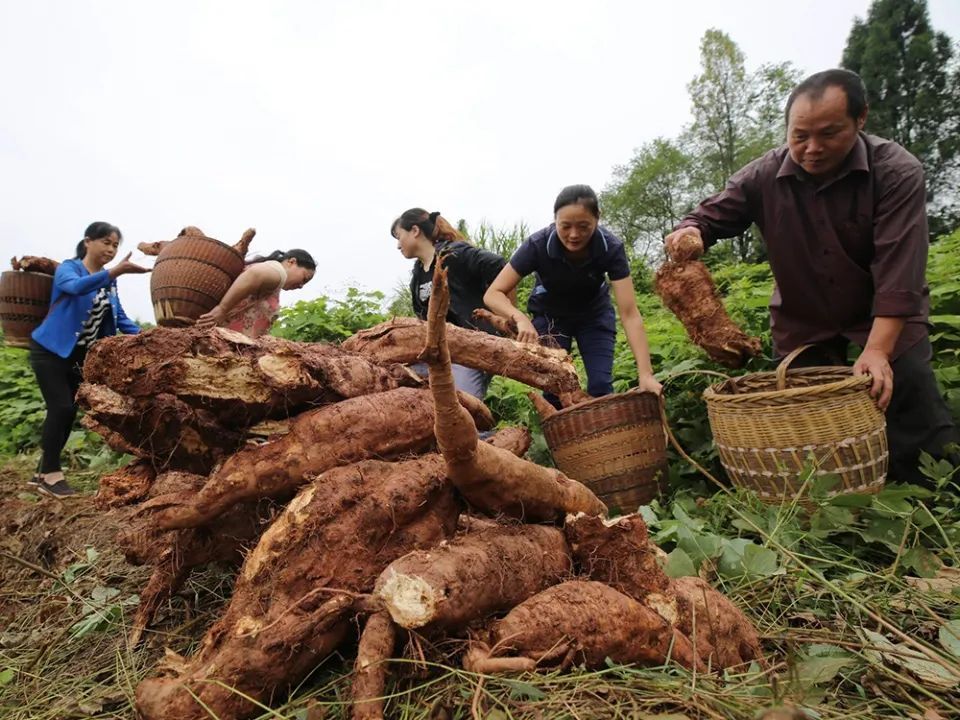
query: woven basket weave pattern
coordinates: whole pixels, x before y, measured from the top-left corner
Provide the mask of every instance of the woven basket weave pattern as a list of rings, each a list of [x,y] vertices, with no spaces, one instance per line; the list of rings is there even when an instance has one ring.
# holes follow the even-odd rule
[[[158,257],[151,276],[151,295],[158,324],[164,326],[181,326],[190,324],[203,314],[214,308],[244,268],[244,258],[234,249],[214,239],[200,236],[180,236],[164,248]]]
[[[870,377],[854,377],[849,368],[807,368],[777,373],[756,373],[713,385],[704,392],[711,427],[721,462],[734,484],[755,490],[764,500],[777,503],[797,496],[801,489],[800,475],[812,464],[816,475],[837,474],[841,481],[830,494],[879,492],[884,485],[888,462],[888,453],[884,417],[869,394]]]
[[[659,402],[656,396],[646,393],[632,392],[595,399],[558,412],[543,422],[544,435],[558,468],[567,475],[583,483],[608,505],[628,512],[651,500],[659,491],[659,480],[666,472],[665,437],[659,411]]]
[[[12,347],[29,348],[31,333],[44,319],[48,311],[53,284],[53,277],[46,274],[24,271],[6,271],[0,277],[0,315],[6,344]]]

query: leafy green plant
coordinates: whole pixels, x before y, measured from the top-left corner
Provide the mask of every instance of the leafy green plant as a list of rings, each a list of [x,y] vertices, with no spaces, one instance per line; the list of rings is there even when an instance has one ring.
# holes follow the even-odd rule
[[[325,296],[309,301],[301,301],[289,308],[283,308],[272,330],[272,334],[279,337],[306,342],[338,342],[361,330],[382,322],[388,318],[383,309],[384,293],[377,291],[362,291],[355,288],[349,288],[343,300],[335,300]]]
[[[45,415],[45,406],[33,371],[28,362],[28,356],[26,350],[3,346],[0,350],[0,455],[12,455],[35,446],[39,443],[41,426]]]
[[[89,598],[85,604],[85,613],[82,618],[73,624],[70,628],[71,638],[78,639],[92,632],[107,630],[122,621],[125,612],[125,608],[138,605],[140,598],[136,595],[130,595],[120,601],[121,590],[112,587],[98,586],[93,589]]]

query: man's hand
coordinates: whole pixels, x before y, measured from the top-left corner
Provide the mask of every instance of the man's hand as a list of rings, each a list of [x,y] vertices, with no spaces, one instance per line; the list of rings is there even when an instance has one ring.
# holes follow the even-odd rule
[[[885,411],[891,399],[893,390],[893,374],[888,355],[882,351],[866,347],[854,364],[853,371],[855,376],[871,375],[872,384],[869,395],[875,399],[880,410]]]
[[[220,305],[218,305],[208,312],[200,316],[196,321],[196,327],[207,329],[220,325],[223,321],[225,313],[224,312]]]
[[[669,258],[675,261],[683,261],[696,260],[704,254],[704,246],[700,230],[695,227],[685,227],[670,233],[664,240],[665,250]]]
[[[638,373],[638,389],[642,391],[651,392],[660,395],[663,386],[656,379],[653,374],[646,373],[648,374]]]
[[[515,318],[517,326],[517,340],[521,342],[535,343],[539,343],[539,335],[529,318],[519,312]]]

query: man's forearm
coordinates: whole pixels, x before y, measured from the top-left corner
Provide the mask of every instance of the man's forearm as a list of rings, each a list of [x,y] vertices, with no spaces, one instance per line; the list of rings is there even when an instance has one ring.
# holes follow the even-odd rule
[[[883,317],[879,316],[874,318],[872,326],[864,349],[877,350],[882,352],[889,358],[892,354],[906,321],[904,317]]]

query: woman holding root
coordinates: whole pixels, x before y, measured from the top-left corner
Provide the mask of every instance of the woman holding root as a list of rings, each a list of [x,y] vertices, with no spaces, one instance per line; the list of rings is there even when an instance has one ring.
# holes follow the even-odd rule
[[[272,325],[279,311],[280,290],[292,290],[301,288],[315,276],[316,264],[312,256],[304,250],[293,249],[285,252],[278,250],[265,257],[259,257],[247,262],[247,267],[236,279],[216,307],[198,318],[196,325],[202,328],[221,326],[241,333],[251,338],[256,338],[267,333]]]
[[[506,265],[504,258],[491,252],[474,247],[438,212],[428,212],[421,208],[414,208],[405,212],[392,223],[391,232],[402,255],[408,259],[415,259],[410,285],[413,308],[417,317],[426,321],[436,257],[442,256],[447,269],[451,298],[446,321],[461,327],[495,333],[493,327],[472,318],[472,311],[483,308],[483,293]],[[482,400],[492,377],[485,372],[459,365],[453,365],[455,387]],[[504,298],[509,306],[512,300]]]
[[[639,389],[659,393],[661,386],[654,376],[643,321],[636,304],[633,284],[623,242],[599,224],[600,214],[597,196],[588,185],[573,185],[563,189],[556,199],[554,207],[555,222],[532,235],[524,241],[484,295],[484,303],[494,312],[517,323],[519,341],[535,342],[539,335],[552,335],[568,352],[575,338],[586,368],[589,395],[597,397],[613,392],[612,372],[616,334],[615,316],[608,292],[612,286],[623,327],[637,365]],[[521,279],[531,273],[536,273],[536,283],[528,303],[532,320],[511,305],[506,295],[514,291]],[[548,397],[555,405],[557,398]]]
[[[61,497],[73,495],[74,491],[64,479],[60,461],[60,456],[71,431],[77,411],[75,397],[82,379],[82,368],[87,350],[97,339],[119,333],[136,334],[141,328],[126,316],[117,295],[116,277],[126,274],[151,271],[129,261],[131,253],[109,270],[104,267],[115,258],[122,236],[120,230],[107,222],[94,222],[86,229],[84,237],[78,244],[75,257],[60,264],[54,276],[50,310],[41,324],[32,334],[29,359],[36,376],[47,410],[41,434],[42,454],[36,474],[27,483],[48,496]]]

